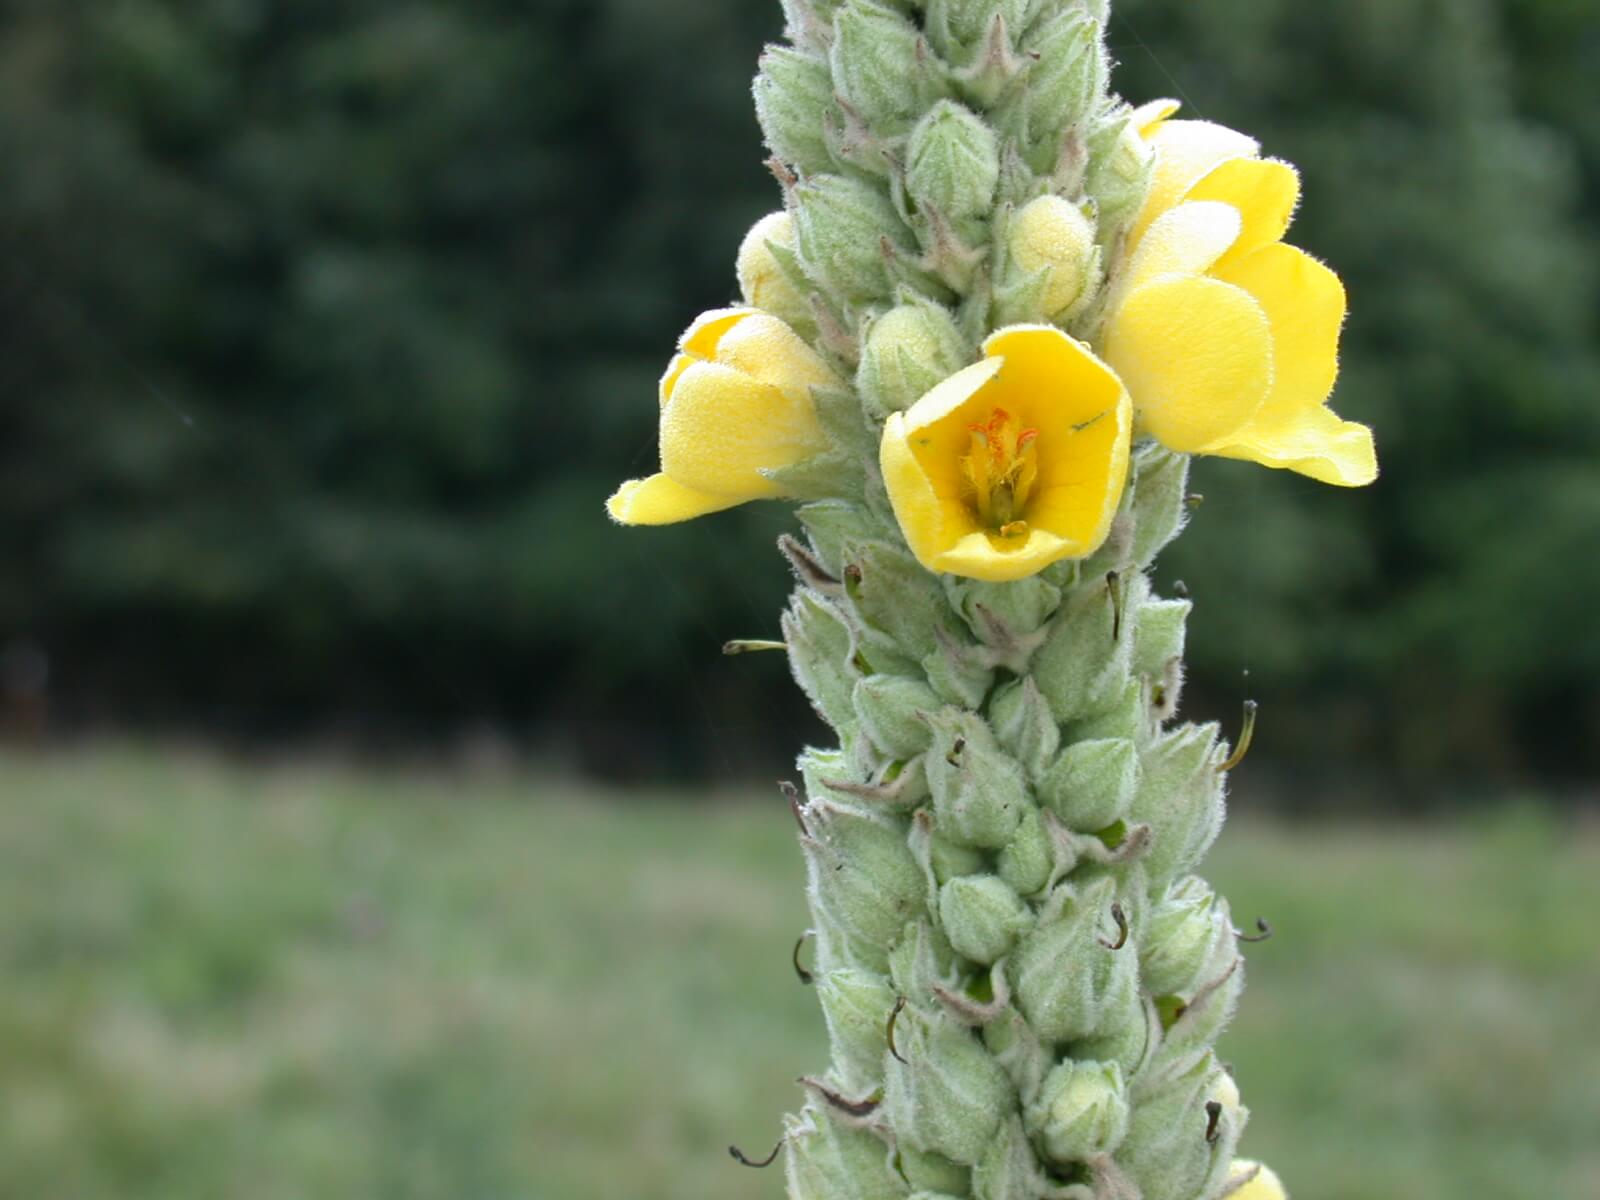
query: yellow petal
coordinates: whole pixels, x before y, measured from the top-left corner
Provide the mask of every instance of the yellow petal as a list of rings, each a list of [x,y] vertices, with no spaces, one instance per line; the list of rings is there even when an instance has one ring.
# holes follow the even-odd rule
[[[689,355],[680,353],[673,356],[659,382],[658,389],[658,402],[663,408],[668,403],[678,380],[686,369],[696,360]]]
[[[688,488],[665,475],[660,473],[646,478],[625,481],[607,502],[607,511],[616,522],[628,525],[657,525],[679,522],[733,506],[741,502],[740,498],[713,495]]]
[[[1163,276],[1130,293],[1108,321],[1103,346],[1104,360],[1118,373],[1132,398],[1137,426],[1171,449],[1192,454],[1237,431],[1261,406],[1272,380],[1272,344],[1267,317],[1258,303],[1244,290],[1211,278]]]
[[[1340,419],[1325,406],[1336,377],[1338,339],[1347,304],[1342,283],[1331,269],[1296,247],[1275,243],[1261,247],[1236,263],[1219,266],[1217,275],[1252,294],[1267,314],[1274,344],[1275,379],[1265,402],[1245,425],[1208,451],[1293,471],[1338,486],[1364,486],[1376,479],[1377,469],[1372,433],[1366,426]]]
[[[1268,398],[1256,415],[1257,422],[1270,422],[1323,401],[1330,394],[1337,374],[1339,333],[1347,309],[1343,284],[1332,270],[1300,249],[1279,242],[1263,246],[1234,263],[1219,264],[1212,276],[1247,291],[1267,315],[1273,342],[1274,383]]]
[[[1273,468],[1288,469],[1330,485],[1352,487],[1365,486],[1376,480],[1378,472],[1373,436],[1370,427],[1341,419],[1325,405],[1320,404],[1274,423],[1270,428],[1251,423],[1239,435],[1207,451],[1220,456],[1243,459]]]
[[[682,351],[699,359],[710,359],[714,357],[717,346],[724,335],[734,326],[756,313],[755,308],[731,307],[701,313],[679,339],[679,346]]]
[[[914,436],[908,426],[908,413],[893,413],[887,420],[880,444],[880,467],[895,516],[910,549],[927,569],[938,570],[938,556],[963,538],[979,530],[974,516],[960,497],[958,469],[953,456],[947,471],[941,469],[939,487],[911,444]]]
[[[788,390],[796,402],[809,402],[809,387],[839,383],[824,360],[782,320],[767,313],[754,312],[726,328],[715,348],[715,360],[736,369],[762,383]]]
[[[1132,402],[1119,377],[1084,345],[1053,326],[1018,325],[999,330],[984,341],[984,354],[1004,359],[994,390],[994,401],[1017,413],[1024,424],[1037,429],[1038,480],[1026,514],[1029,524],[1051,533],[1064,543],[1054,557],[1091,554],[1106,537],[1125,483],[1132,424]]]
[[[1130,258],[1124,279],[1118,285],[1125,290],[1134,289],[1160,275],[1177,273],[1198,275],[1206,273],[1235,243],[1241,233],[1242,219],[1238,209],[1224,202],[1183,202],[1163,213],[1152,223]]]
[[[1271,159],[1233,158],[1221,163],[1196,182],[1187,192],[1186,199],[1193,201],[1211,200],[1224,202],[1238,210],[1242,218],[1241,234],[1221,263],[1236,262],[1258,248],[1281,240],[1289,225],[1299,197],[1299,175],[1289,163]]]
[[[1230,1200],[1287,1200],[1287,1194],[1278,1176],[1269,1167],[1247,1160],[1235,1160],[1232,1164],[1231,1175],[1237,1176],[1258,1167],[1258,1172],[1252,1180],[1237,1191],[1231,1193]]]
[[[749,499],[780,495],[778,487],[758,473],[764,468],[786,466],[818,452],[823,442],[814,410],[808,397],[756,381],[746,374],[721,363],[694,362],[679,376],[669,404],[662,410],[660,433],[663,472],[692,490]]]
[[[1210,122],[1185,120],[1165,120],[1153,129],[1147,140],[1155,155],[1150,192],[1130,234],[1130,245],[1135,244],[1155,218],[1181,201],[1192,185],[1224,160],[1240,157],[1255,157],[1260,145],[1244,134]]]
[[[992,582],[1008,582],[1031,576],[1061,558],[1080,553],[1072,544],[1041,528],[1031,525],[1026,535],[1008,538],[986,531],[970,532],[949,549],[937,554],[928,565],[934,570]]]
[[[1178,101],[1170,99],[1157,99],[1136,107],[1130,115],[1130,125],[1139,135],[1147,140],[1156,129],[1182,106]]]

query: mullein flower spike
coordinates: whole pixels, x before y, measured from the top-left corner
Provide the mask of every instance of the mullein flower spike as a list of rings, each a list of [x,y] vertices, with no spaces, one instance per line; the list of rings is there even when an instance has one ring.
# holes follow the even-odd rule
[[[1346,299],[1332,270],[1283,241],[1299,192],[1298,174],[1243,133],[1181,118],[1168,100],[1132,109],[1107,93],[1106,0],[783,0],[789,41],[762,56],[754,97],[784,204],[753,227],[736,255],[741,306],[703,314],[683,336],[660,384],[660,473],[623,484],[607,508],[627,525],[681,521],[758,498],[798,498],[804,537],[780,540],[798,581],[778,642],[734,641],[729,650],[779,649],[840,745],[800,755],[804,789],[786,784],[808,873],[810,964],[793,970],[817,989],[833,1057],[784,1126],[785,1171],[793,1200],[1222,1200],[1283,1200],[1276,1175],[1235,1155],[1249,1112],[1211,1049],[1243,991],[1239,935],[1226,902],[1194,874],[1221,825],[1226,781],[1249,743],[1248,725],[1230,752],[1215,725],[1176,724],[1189,599],[1156,596],[1148,570],[1196,510],[1186,485],[1190,454],[1226,455],[1352,487],[1376,477],[1371,431],[1328,408]]]

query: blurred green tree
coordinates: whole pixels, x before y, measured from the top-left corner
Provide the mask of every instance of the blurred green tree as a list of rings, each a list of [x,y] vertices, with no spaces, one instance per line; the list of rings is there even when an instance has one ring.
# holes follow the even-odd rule
[[[352,721],[434,731],[485,717],[578,740],[580,758],[611,769],[761,762],[751,699],[806,720],[776,664],[716,660],[723,636],[771,632],[785,583],[779,560],[762,556],[784,518],[756,506],[640,539],[607,527],[600,503],[616,481],[653,463],[654,382],[686,318],[733,295],[732,252],[746,226],[777,203],[747,97],[754,58],[782,21],[776,4],[553,0],[130,0],[100,7],[0,1],[0,145],[11,179],[0,199],[0,359],[7,399],[0,412],[0,641],[27,637],[51,652],[60,707],[75,715],[298,731]],[[1200,598],[1191,646],[1200,705],[1236,698],[1241,668],[1268,705],[1267,746],[1287,754],[1374,754],[1419,770],[1597,766],[1599,640],[1585,634],[1600,508],[1595,218],[1600,140],[1592,24],[1561,0],[1373,0],[1309,8],[1284,0],[1212,0],[1203,22],[1181,0],[1120,0],[1114,36],[1127,95],[1179,94],[1200,114],[1251,130],[1308,176],[1296,241],[1337,263],[1353,294],[1340,409],[1377,426],[1385,476],[1368,494],[1344,495],[1205,463],[1200,525],[1168,567]]]

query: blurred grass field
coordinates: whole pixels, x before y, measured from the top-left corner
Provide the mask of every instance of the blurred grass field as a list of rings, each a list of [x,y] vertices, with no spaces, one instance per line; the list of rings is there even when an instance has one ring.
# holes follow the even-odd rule
[[[824,1062],[820,1018],[787,960],[804,918],[792,825],[780,802],[595,792],[535,778],[365,771],[324,765],[230,766],[208,757],[109,747],[67,756],[0,755],[0,1198],[193,1198],[778,1200],[782,1176],[734,1166],[727,1143],[764,1155],[796,1097],[795,1076]],[[1436,1200],[1600,1197],[1600,832],[1521,808],[1451,827],[1279,827],[1239,814],[1207,866],[1243,921],[1263,913],[1279,934],[1249,951],[1251,987],[1224,1049],[1255,1112],[1245,1149],[1276,1164],[1301,1200]]]

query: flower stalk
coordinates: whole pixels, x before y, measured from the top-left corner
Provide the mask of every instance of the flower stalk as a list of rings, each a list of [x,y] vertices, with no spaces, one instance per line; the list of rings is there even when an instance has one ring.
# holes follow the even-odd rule
[[[780,542],[797,578],[779,642],[730,641],[729,653],[778,647],[839,744],[800,754],[803,789],[788,789],[808,874],[810,965],[793,967],[818,993],[832,1052],[781,1142],[793,1200],[1210,1200],[1284,1196],[1272,1172],[1234,1156],[1249,1113],[1212,1047],[1236,1008],[1245,977],[1229,905],[1194,873],[1221,827],[1227,778],[1249,746],[1250,722],[1230,748],[1215,725],[1176,724],[1189,599],[1156,595],[1149,567],[1190,516],[1189,456],[1220,454],[1350,487],[1376,477],[1371,433],[1329,409],[1345,295],[1336,274],[1285,241],[1299,176],[1232,129],[1177,118],[1169,100],[1134,109],[1108,93],[1104,0],[785,0],[788,42],[763,56],[754,94],[785,205],[753,227],[737,254],[743,305],[702,315],[685,333],[660,385],[662,472],[620,487],[608,509],[623,524],[671,523],[761,498],[795,498],[804,538]]]

